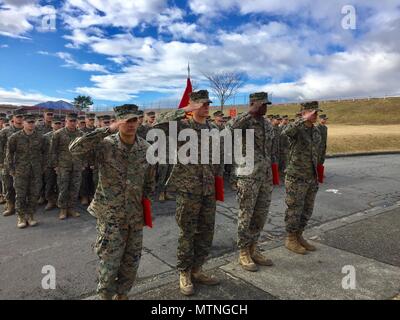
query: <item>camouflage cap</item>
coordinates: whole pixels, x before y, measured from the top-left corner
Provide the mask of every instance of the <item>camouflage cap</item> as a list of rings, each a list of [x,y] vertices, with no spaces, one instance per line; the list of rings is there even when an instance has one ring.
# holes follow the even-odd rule
[[[267,116],[268,119],[272,119],[274,116],[275,115],[269,114]]]
[[[57,115],[55,115],[52,120],[52,123],[61,123],[62,121],[62,117]]]
[[[229,116],[224,116],[223,119],[223,121],[227,121],[226,122],[231,120],[231,117]]]
[[[24,121],[35,120],[36,120],[36,116],[34,114],[28,113],[26,115],[25,113],[23,117]]]
[[[49,108],[42,111],[45,111],[43,112],[47,114],[48,113],[54,113],[54,109],[51,109]]]
[[[78,118],[79,121],[85,121],[85,117],[86,119],[85,115],[79,115]]]
[[[283,119],[285,120],[289,118],[288,115],[283,115],[282,118]]]
[[[7,114],[5,113],[0,113],[0,119],[5,120],[7,118]]]
[[[78,117],[78,114],[73,112],[70,112],[72,113],[68,113],[66,116],[66,119],[75,119],[75,121]]]
[[[155,116],[155,112],[153,111],[148,111],[150,112],[146,112],[146,115],[150,117]]]
[[[326,114],[322,114],[318,116],[320,117],[318,118],[325,120],[329,119],[328,118]]]
[[[103,115],[98,115],[96,116],[98,120],[102,120],[103,119]]]
[[[95,113],[86,113],[85,116],[87,119],[94,120],[96,117]]]
[[[190,93],[190,101],[201,103],[212,103],[212,102],[209,98],[209,94],[207,90],[201,90],[197,91],[194,91]]]
[[[301,103],[301,111],[308,110],[315,110],[320,112],[324,111],[319,108],[319,104],[318,101],[310,101],[312,102],[307,102]]]
[[[17,109],[15,110],[11,113],[15,116],[20,116],[25,114],[25,111],[21,109]]]
[[[144,111],[142,110],[138,110],[139,118],[143,118],[144,116]]]
[[[101,119],[104,121],[110,121],[111,120],[111,116],[109,115],[103,115]]]
[[[268,99],[268,93],[266,92],[257,92],[249,95],[249,99],[250,103],[256,102],[259,101],[263,102],[267,104],[272,104]]]
[[[116,119],[121,120],[126,120],[134,118],[138,118],[140,114],[139,112],[139,108],[137,105],[133,104],[123,104],[125,105],[115,107],[114,110],[116,117]]]
[[[219,111],[214,112],[213,115],[215,117],[223,117],[224,115],[224,113],[223,112],[219,110]]]

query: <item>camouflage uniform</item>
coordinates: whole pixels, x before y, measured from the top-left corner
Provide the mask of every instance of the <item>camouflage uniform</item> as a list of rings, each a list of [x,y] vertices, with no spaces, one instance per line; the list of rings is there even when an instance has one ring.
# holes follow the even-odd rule
[[[189,164],[185,165],[180,163],[174,165],[170,176],[166,184],[177,190],[176,205],[176,220],[180,230],[177,252],[177,269],[180,271],[187,271],[194,268],[200,268],[204,263],[210,251],[212,243],[214,232],[216,205],[215,192],[215,176],[222,174],[221,169],[221,165],[213,165],[211,161],[211,145],[210,148],[210,159],[209,164]],[[199,138],[199,162],[201,158],[200,138],[201,129],[212,129],[208,123],[204,124],[197,123],[193,119],[185,120],[185,111],[181,110],[177,110],[160,114],[155,127],[167,131],[169,121],[177,121],[178,127],[178,132],[184,129],[189,128],[195,130]],[[178,141],[178,148],[184,143]]]
[[[245,154],[246,147],[245,138],[246,136],[245,131],[248,129],[254,129],[254,170],[249,174],[243,172],[244,163],[242,166],[236,165],[235,172],[237,179],[237,196],[239,204],[238,229],[238,237],[237,244],[240,249],[245,249],[257,243],[261,232],[265,224],[271,201],[271,196],[273,188],[272,183],[272,176],[271,163],[277,162],[277,146],[279,137],[276,137],[272,126],[269,121],[264,118],[258,119],[255,118],[247,112],[228,122],[227,127],[232,130],[239,129],[243,129],[243,154]],[[250,100],[268,100],[267,93],[258,93],[250,95]]]
[[[319,131],[320,131],[321,137],[320,156],[318,164],[324,164],[326,155],[327,143],[328,130],[327,126],[320,123],[316,126]]]
[[[21,130],[21,128],[17,128],[11,124],[9,127],[5,128],[0,131],[0,163],[3,167],[5,163],[6,153],[6,148],[8,140],[10,136],[17,132]],[[10,202],[15,203],[15,190],[13,186],[13,177],[9,173],[8,168],[3,168],[2,173],[3,182],[5,197],[6,200]]]
[[[82,172],[82,179],[81,183],[80,192],[79,193],[80,197],[84,197],[91,198],[94,194],[95,188],[93,176],[93,168],[95,164],[95,156],[94,152],[92,152],[87,155],[87,157],[84,162],[84,169]],[[81,131],[84,133],[89,133],[93,132],[96,128],[95,127],[91,128],[86,127]]]
[[[289,155],[285,181],[286,193],[286,202],[287,208],[285,216],[286,228],[286,232],[291,233],[302,232],[307,225],[313,211],[315,198],[318,190],[317,174],[316,170],[320,153],[321,136],[319,130],[314,126],[309,128],[305,124],[305,120],[301,118],[290,124],[283,131],[289,138]],[[309,102],[306,106],[313,106]]]
[[[50,125],[45,123],[41,125],[38,125],[36,128],[37,132],[43,135],[47,134],[48,133],[53,131],[51,124]]]
[[[146,152],[149,145],[146,141],[137,136],[134,145],[129,147],[121,141],[119,134],[111,134],[108,128],[102,128],[86,134],[82,137],[75,140],[70,147],[71,153],[84,159],[88,152],[94,151],[99,165],[99,181],[94,198],[88,209],[89,213],[96,217],[98,234],[95,247],[100,260],[99,275],[97,293],[111,297],[113,294],[126,295],[134,283],[141,256],[142,246],[142,229],[144,225],[142,198],[151,196],[154,190],[154,171],[152,167],[146,160]]]
[[[148,132],[152,127],[146,123],[143,123],[145,124],[141,124],[138,128],[137,131],[137,135],[142,138],[146,140],[146,136]]]
[[[286,170],[288,157],[289,147],[289,142],[288,138],[283,132],[287,126],[288,125],[286,125],[280,127],[279,149],[279,170],[283,178]]]
[[[83,133],[79,130],[71,131],[66,127],[56,131],[53,135],[51,142],[51,164],[52,168],[58,168],[57,177],[57,182],[59,193],[57,206],[61,209],[71,209],[74,207],[78,197],[81,180],[82,168],[82,162],[71,154],[68,148],[70,143],[76,138],[82,136]]]
[[[51,166],[50,160],[51,158],[50,147],[52,138],[54,134],[54,130],[43,135],[44,139],[44,157],[45,165],[44,163],[45,194],[45,198],[47,201],[55,204],[57,200],[58,193],[57,188],[57,175],[55,171]]]
[[[42,134],[35,130],[31,135],[27,135],[24,130],[20,130],[9,138],[7,146],[6,159],[6,164],[8,172],[10,172],[14,179],[14,187],[16,195],[15,208],[16,206],[16,212],[21,219],[25,219],[25,215],[33,214],[36,211],[37,203],[42,185],[42,181],[44,158],[44,139]]]

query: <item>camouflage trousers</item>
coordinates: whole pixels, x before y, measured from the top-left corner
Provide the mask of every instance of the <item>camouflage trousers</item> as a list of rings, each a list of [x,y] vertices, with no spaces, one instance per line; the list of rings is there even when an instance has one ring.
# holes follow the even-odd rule
[[[288,154],[286,151],[285,153],[281,153],[279,157],[279,171],[281,175],[281,176],[283,179],[286,171],[287,163]]]
[[[240,249],[246,248],[257,242],[264,227],[270,207],[272,190],[273,190],[272,183],[272,177],[270,176],[265,179],[259,179],[255,180],[253,179],[239,178],[237,182],[237,197],[239,204],[238,227],[238,235],[237,244]]]
[[[15,202],[15,206],[16,212],[19,216],[23,218],[25,214],[32,214],[36,211],[38,198],[39,198],[42,185],[42,170],[37,170],[32,169],[24,171],[16,171],[14,178],[14,187],[16,195]]]
[[[98,280],[97,293],[109,295],[120,294],[126,295],[132,287],[136,278],[138,268],[141,257],[142,247],[143,233],[142,229],[135,228],[128,223],[124,224],[118,223],[105,223],[98,220],[97,229],[98,233],[95,248],[100,261],[98,272]]]
[[[314,178],[299,180],[294,177],[286,176],[285,184],[286,190],[286,198],[285,200],[287,207],[285,215],[286,231],[289,233],[293,233],[299,231],[303,231],[312,215],[316,196],[318,189],[318,181]]]
[[[60,209],[66,209],[74,207],[78,198],[81,180],[81,170],[77,168],[59,168],[57,175],[57,182],[59,193],[58,198],[58,202],[57,204]]]
[[[95,191],[94,189],[93,170],[87,167],[82,172],[82,179],[79,193],[80,197],[89,197],[87,198],[93,197]]]
[[[3,188],[4,186],[3,193],[4,195],[6,200],[15,203],[15,190],[13,184],[14,184],[13,179],[13,177],[7,172],[9,171],[3,171],[2,177],[3,183]]]
[[[176,199],[176,220],[180,230],[177,252],[177,269],[181,271],[189,270],[194,267],[201,267],[204,263],[210,251],[213,239],[215,222],[216,204],[215,195],[197,195],[186,193],[178,192]]]
[[[172,165],[164,164],[158,164],[157,169],[157,192],[165,192],[166,190],[166,184],[167,180],[171,173],[172,167]]]
[[[45,199],[48,201],[52,202],[56,202],[58,196],[57,185],[57,175],[54,169],[52,168],[46,168],[45,173],[44,171],[45,189]]]

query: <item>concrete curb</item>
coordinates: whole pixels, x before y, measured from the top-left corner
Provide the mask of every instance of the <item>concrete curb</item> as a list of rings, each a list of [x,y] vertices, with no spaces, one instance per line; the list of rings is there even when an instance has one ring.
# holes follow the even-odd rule
[[[339,154],[327,155],[326,158],[331,158],[350,157],[368,156],[385,155],[393,155],[400,154],[400,151],[384,151],[380,152],[370,152],[352,153],[345,153]]]

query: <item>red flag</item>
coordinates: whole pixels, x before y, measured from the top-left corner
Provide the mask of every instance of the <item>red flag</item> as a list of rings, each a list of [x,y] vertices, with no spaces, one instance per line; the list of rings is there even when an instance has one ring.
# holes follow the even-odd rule
[[[150,200],[147,198],[143,197],[142,199],[142,203],[143,209],[144,219],[145,225],[152,229],[153,226],[152,221],[151,204]]]
[[[192,86],[190,78],[187,78],[187,83],[186,88],[184,92],[180,103],[178,107],[179,108],[183,108],[189,105],[189,96],[192,91]]]
[[[273,181],[273,185],[279,185],[279,173],[278,164],[276,163],[272,163],[272,167]]]
[[[223,177],[219,176],[216,176],[215,179],[215,186],[216,200],[224,202],[224,182]]]

